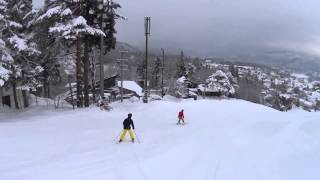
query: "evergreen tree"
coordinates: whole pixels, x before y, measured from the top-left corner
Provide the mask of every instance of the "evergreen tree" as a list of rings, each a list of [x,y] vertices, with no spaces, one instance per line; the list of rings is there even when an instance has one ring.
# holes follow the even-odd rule
[[[187,66],[187,71],[186,69],[187,76],[189,80],[191,80],[195,77],[193,77],[195,72],[196,72],[196,66],[191,63],[188,63]]]
[[[180,55],[180,59],[178,63],[177,64],[176,78],[183,77],[181,76],[185,76],[187,75],[185,63],[185,60],[183,51],[181,51]]]
[[[45,8],[38,18],[36,22],[46,25],[49,35],[53,35],[53,43],[57,45],[62,44],[66,44],[76,49],[76,68],[77,90],[77,107],[83,107],[83,93],[84,95],[84,104],[87,108],[89,105],[89,78],[92,73],[89,73],[90,69],[90,60],[89,54],[92,50],[93,47],[99,47],[103,45],[105,54],[115,47],[115,41],[114,34],[116,33],[115,28],[115,19],[122,16],[116,14],[115,10],[120,7],[120,5],[110,0],[106,1],[92,0],[85,1],[85,0],[76,1],[70,0],[47,0],[46,3]],[[100,41],[101,37],[103,41]]]
[[[229,71],[230,71],[233,77],[238,78],[239,78],[239,72],[237,66],[233,64],[232,63],[229,67]]]
[[[37,42],[38,48],[42,53],[37,59],[37,63],[39,63],[43,69],[43,71],[39,77],[42,84],[43,96],[50,98],[50,84],[55,84],[59,82],[61,78],[58,66],[59,64],[57,57],[59,55],[63,56],[64,49],[67,49],[69,44],[65,41],[60,40],[62,39],[55,38],[54,33],[49,31],[55,24],[63,21],[71,15],[71,11],[67,9],[65,4],[61,1],[50,0],[46,0],[43,8],[40,10],[31,14],[29,25],[33,30],[34,37],[32,38]]]
[[[176,97],[180,98],[184,98],[189,96],[189,90],[188,86],[189,82],[187,78],[185,76],[181,76],[183,77],[178,78],[175,83],[174,88],[174,93]]]
[[[234,85],[229,79],[228,77],[223,71],[219,70],[218,70],[210,76],[208,78],[206,81],[208,85],[208,90],[214,92],[221,93],[221,95],[230,96],[234,95],[235,94],[235,90]]]
[[[137,66],[136,72],[136,76],[139,83],[139,85],[143,87],[144,83],[145,75],[144,71],[145,63],[141,62],[139,62]]]
[[[77,106],[81,108],[83,104],[82,91],[83,75],[82,71],[83,67],[82,56],[82,39],[86,34],[97,35],[104,35],[104,33],[100,30],[92,27],[88,25],[86,19],[82,16],[76,14],[81,14],[83,9],[82,2],[76,2],[68,0],[52,1],[47,0],[44,10],[41,13],[36,22],[46,27],[45,29],[50,37],[52,35],[52,41],[46,43],[52,43],[57,48],[48,50],[53,53],[51,57],[48,61],[44,62],[44,66],[51,65],[48,67],[46,72],[50,72],[51,67],[56,67],[57,62],[54,60],[58,53],[58,52],[54,50],[61,49],[61,44],[66,44],[70,47],[76,46],[76,62],[77,96]],[[50,75],[49,73],[44,73],[44,78],[49,79]]]
[[[117,17],[118,18],[122,18],[118,13],[117,15],[116,10],[121,7],[119,4],[114,2],[110,0],[105,1],[93,0],[88,0],[90,1],[85,1],[84,6],[85,6],[84,11],[85,12],[81,14],[88,20],[88,24],[93,27],[99,28],[106,36],[93,36],[89,34],[85,35],[84,48],[84,56],[83,60],[84,66],[84,94],[85,106],[89,106],[89,69],[90,65],[89,58],[89,54],[93,47],[98,47],[104,51],[104,54],[108,53],[110,50],[115,48],[116,40],[115,36],[114,36],[116,32],[115,27]]]
[[[154,63],[153,69],[152,72],[152,76],[151,87],[154,88],[159,88],[159,83],[162,64],[160,59],[161,58],[157,57],[155,62]]]
[[[13,58],[10,53],[10,49],[6,46],[6,43],[4,39],[3,38],[3,31],[8,27],[6,27],[8,24],[7,7],[7,1],[2,0],[1,2],[0,0],[0,86],[3,86],[9,79],[10,75],[12,72],[10,67],[11,67],[14,61]]]
[[[41,70],[30,60],[33,56],[40,53],[35,47],[36,45],[29,38],[28,34],[26,34],[26,23],[24,18],[31,10],[32,4],[32,0],[12,0],[8,1],[4,0],[1,0],[0,3],[1,38],[0,42],[1,58],[1,68],[4,73],[0,73],[6,75],[2,75],[2,81],[5,79],[12,87],[15,105],[16,109],[20,108],[18,104],[16,88],[19,86],[27,85],[34,80],[34,76],[38,73],[37,70]]]

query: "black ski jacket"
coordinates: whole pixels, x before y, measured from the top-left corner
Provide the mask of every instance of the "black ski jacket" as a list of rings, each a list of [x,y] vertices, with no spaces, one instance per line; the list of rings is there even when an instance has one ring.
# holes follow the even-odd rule
[[[131,118],[126,118],[123,122],[123,128],[127,130],[130,130],[131,129],[131,125],[133,129],[135,129],[134,124]]]

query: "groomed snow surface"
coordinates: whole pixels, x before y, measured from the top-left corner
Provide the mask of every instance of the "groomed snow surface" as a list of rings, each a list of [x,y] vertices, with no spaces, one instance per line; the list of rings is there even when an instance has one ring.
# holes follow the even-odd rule
[[[108,112],[93,108],[74,111],[70,110],[56,111],[36,107],[25,112],[16,113],[8,112],[0,114],[0,180],[315,180],[320,178],[320,113],[310,113],[298,110],[284,113],[262,106],[239,100],[188,100],[180,101],[169,100],[152,102],[147,105],[139,102],[126,102],[122,105],[113,103],[113,111]],[[121,132],[122,122],[129,112],[133,113],[133,118],[136,128],[136,132],[141,142],[140,144],[128,142],[117,144],[112,140]],[[181,126],[176,125],[178,111],[184,108],[187,125]]]

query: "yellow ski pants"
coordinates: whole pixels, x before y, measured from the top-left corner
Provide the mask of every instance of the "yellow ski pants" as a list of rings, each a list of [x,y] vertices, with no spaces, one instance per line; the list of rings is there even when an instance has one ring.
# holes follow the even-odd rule
[[[123,142],[125,138],[127,132],[129,132],[129,134],[132,141],[134,138],[134,134],[132,130],[132,129],[127,130],[129,129],[123,129],[120,137],[120,138]]]

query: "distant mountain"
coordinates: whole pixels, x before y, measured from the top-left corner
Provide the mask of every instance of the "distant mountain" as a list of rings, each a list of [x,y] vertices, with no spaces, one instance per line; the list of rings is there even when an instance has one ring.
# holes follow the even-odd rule
[[[243,62],[265,65],[271,67],[279,67],[284,69],[307,73],[308,72],[320,72],[320,57],[294,51],[286,50],[271,49],[264,51],[257,51],[250,54],[242,53],[244,54],[231,56],[225,55],[219,56],[215,56],[215,59],[220,59],[220,61]],[[116,48],[113,52],[118,54],[118,51],[123,49],[128,50],[130,54],[140,54],[145,51],[136,47],[124,42],[117,42]],[[150,55],[153,54],[159,54],[160,51],[153,50],[151,46],[149,50]],[[170,49],[166,49],[166,53],[174,54]]]
[[[253,55],[246,55],[236,56],[226,57],[225,59],[229,61],[238,62],[247,62],[265,65],[273,67],[280,67],[284,69],[292,70],[300,72],[320,72],[320,58],[318,57],[306,54],[293,51],[283,50],[276,50],[274,51],[270,51],[252,54]]]
[[[261,61],[271,65],[279,66],[282,68],[288,68],[297,71],[305,72],[314,71],[320,72],[320,58],[318,57],[302,53],[291,51],[272,51],[259,55],[257,59],[259,61]]]
[[[131,53],[141,53],[141,50],[140,49],[129,44],[124,42],[117,42],[116,46],[115,51],[124,50],[126,50],[130,52]]]

